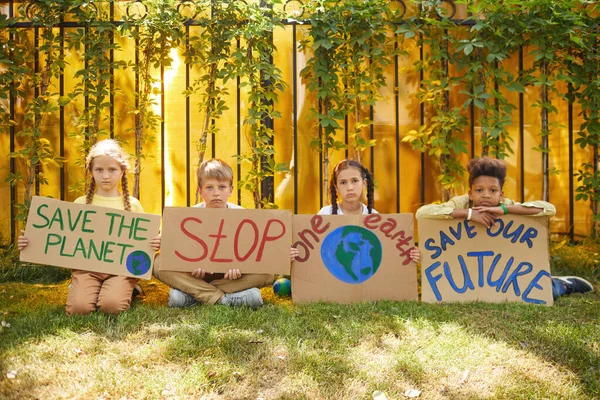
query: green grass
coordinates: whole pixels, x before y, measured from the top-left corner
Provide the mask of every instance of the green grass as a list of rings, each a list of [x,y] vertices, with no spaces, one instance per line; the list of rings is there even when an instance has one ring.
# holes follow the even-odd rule
[[[370,399],[375,389],[384,392],[389,399],[401,399],[409,388],[422,391],[419,399],[600,399],[600,310],[598,246],[587,242],[578,246],[553,244],[551,261],[554,275],[582,275],[597,285],[594,293],[561,297],[553,307],[512,304],[492,304],[480,303],[435,305],[415,302],[383,302],[346,305],[329,304],[293,305],[290,300],[275,298],[270,287],[262,290],[267,304],[259,310],[229,308],[221,306],[199,306],[188,309],[167,309],[168,288],[154,280],[141,282],[147,295],[136,301],[132,309],[116,317],[97,313],[87,316],[68,317],[64,311],[68,281],[60,280],[66,270],[18,266],[6,256],[0,268],[0,319],[11,325],[0,329],[0,399],[114,398],[169,399]],[[27,281],[36,283],[13,282],[20,277]],[[16,378],[7,377],[10,371],[16,371]]]
[[[116,317],[97,313],[84,317],[67,317],[64,312],[67,284],[47,285],[8,283],[0,285],[0,314],[11,326],[0,331],[0,398],[164,398],[287,399],[368,399],[374,390],[382,390],[389,398],[400,399],[409,388],[421,390],[421,399],[543,398],[556,399],[591,399],[600,397],[600,296],[596,293],[563,297],[552,307],[511,304],[486,304],[482,303],[435,305],[412,302],[383,302],[348,305],[322,304],[295,306],[289,301],[274,300],[271,289],[263,289],[268,304],[259,310],[206,306],[178,310],[165,307],[167,289],[161,283],[142,282],[147,294],[131,310]],[[17,370],[17,378],[7,379],[7,372]]]

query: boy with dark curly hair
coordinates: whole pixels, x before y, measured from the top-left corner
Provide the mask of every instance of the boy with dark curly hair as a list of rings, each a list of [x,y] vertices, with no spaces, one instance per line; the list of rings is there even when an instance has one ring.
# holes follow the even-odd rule
[[[503,188],[506,175],[506,166],[505,161],[488,157],[471,159],[467,166],[469,173],[469,190],[467,194],[453,197],[447,203],[423,205],[416,213],[416,219],[453,219],[457,218],[470,220],[482,224],[488,228],[493,225],[497,217],[507,214],[522,215],[535,217],[542,216],[553,216],[556,212],[555,206],[542,200],[520,203],[504,197]],[[581,293],[592,291],[594,287],[587,281],[578,277],[556,277],[552,278],[553,288],[553,295],[555,299],[562,295],[576,292]]]

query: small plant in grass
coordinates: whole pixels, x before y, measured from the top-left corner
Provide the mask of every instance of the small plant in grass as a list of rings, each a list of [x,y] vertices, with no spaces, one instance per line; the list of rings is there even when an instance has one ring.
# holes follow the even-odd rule
[[[583,241],[577,244],[572,244],[566,238],[564,241],[552,243],[550,249],[550,262],[553,275],[569,275],[580,276],[593,282],[598,282],[600,279],[600,242],[591,239]]]

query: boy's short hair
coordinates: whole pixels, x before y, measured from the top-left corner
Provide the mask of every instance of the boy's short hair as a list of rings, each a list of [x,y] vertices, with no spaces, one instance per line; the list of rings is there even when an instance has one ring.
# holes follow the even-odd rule
[[[500,188],[502,188],[506,177],[506,164],[503,160],[491,158],[486,156],[487,157],[478,158],[470,160],[467,166],[467,169],[469,173],[469,187],[471,187],[474,180],[480,176],[487,176],[497,178],[500,184]]]
[[[227,181],[231,187],[233,185],[233,171],[230,165],[220,159],[212,158],[203,162],[197,170],[198,186],[202,187],[203,180],[211,179],[215,179],[219,181]]]

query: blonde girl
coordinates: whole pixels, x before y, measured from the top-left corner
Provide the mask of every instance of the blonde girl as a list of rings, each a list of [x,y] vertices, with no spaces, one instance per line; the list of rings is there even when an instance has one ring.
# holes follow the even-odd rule
[[[135,212],[143,212],[143,208],[138,200],[129,195],[127,172],[129,168],[128,156],[117,142],[111,139],[105,139],[93,146],[86,158],[86,173],[88,181],[86,195],[76,199],[74,203],[85,204],[90,204]],[[138,280],[134,278],[79,270],[72,270],[72,279],[67,298],[66,311],[69,315],[85,315],[97,310],[111,314],[117,314],[130,308],[133,290]],[[20,251],[27,246],[28,240],[22,233],[18,240],[18,247]],[[160,247],[160,237],[156,236],[151,242],[152,247],[156,250]]]

